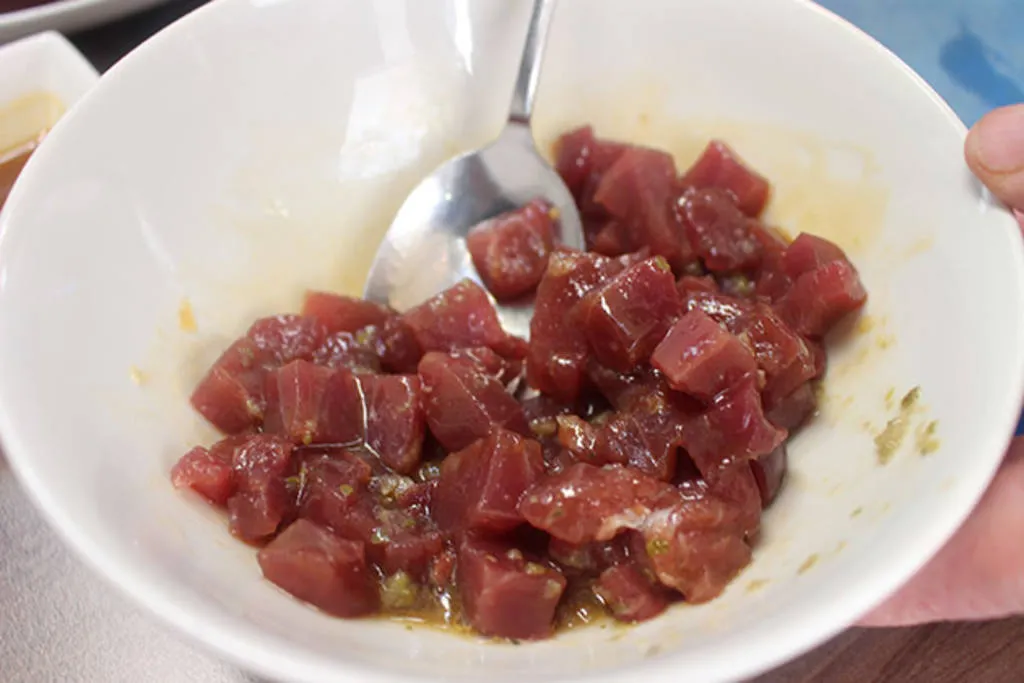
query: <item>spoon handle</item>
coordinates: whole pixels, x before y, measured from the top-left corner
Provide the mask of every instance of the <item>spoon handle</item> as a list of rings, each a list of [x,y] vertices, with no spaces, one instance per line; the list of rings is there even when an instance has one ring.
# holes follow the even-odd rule
[[[534,97],[539,78],[540,68],[548,32],[557,0],[535,0],[526,37],[520,66],[509,114],[509,122],[528,125],[531,117]]]

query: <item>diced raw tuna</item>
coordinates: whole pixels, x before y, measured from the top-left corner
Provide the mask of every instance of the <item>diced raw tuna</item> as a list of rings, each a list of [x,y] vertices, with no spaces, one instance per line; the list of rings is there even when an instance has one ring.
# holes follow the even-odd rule
[[[630,251],[633,241],[628,232],[628,228],[612,217],[599,226],[594,228],[592,237],[590,239],[590,249],[595,252],[610,257],[617,257]]]
[[[450,351],[456,349],[486,346],[492,348],[499,347],[507,336],[502,329],[495,309],[486,292],[475,282],[466,279],[405,313],[403,319],[414,335],[423,352],[436,351]]]
[[[720,393],[734,386],[744,378],[757,370],[757,363],[753,353],[740,339],[699,309],[695,309],[685,314],[671,329],[655,350],[651,358],[652,365],[663,373],[672,388],[696,397],[704,401],[710,401]]]
[[[805,273],[809,272],[835,261],[843,261],[848,262],[848,258],[841,248],[826,239],[805,233],[801,233],[785,250],[782,263],[787,275],[794,280]]]
[[[329,531],[308,521],[299,519],[259,552],[258,559],[262,572],[266,578],[297,598],[333,615],[344,617],[356,617],[373,613],[379,608],[379,595],[375,580],[367,565],[362,543],[338,538]]]
[[[306,294],[301,314],[319,320],[329,334],[341,332],[355,333],[369,326],[381,326],[395,313],[388,307],[363,299],[317,291],[311,291]]]
[[[366,446],[390,468],[399,474],[409,474],[416,470],[420,462],[425,431],[424,413],[420,380],[416,375],[397,375],[385,376],[362,376],[359,381],[363,391],[366,409]]]
[[[653,392],[667,390],[667,384],[661,374],[650,366],[643,366],[630,373],[619,373],[609,369],[591,359],[586,368],[586,376],[588,380],[612,406],[619,410],[625,410],[632,406],[635,401]]]
[[[690,418],[672,399],[666,392],[654,391],[636,397],[625,410],[614,414],[604,423],[597,434],[595,450],[596,462],[625,464],[646,475],[664,481],[670,481],[674,478],[679,448],[683,440],[685,422]]]
[[[383,500],[374,496],[361,495],[358,491],[351,499],[335,498],[335,506],[329,509],[337,513],[329,525],[341,537],[364,543],[367,558],[388,576],[401,570],[418,579],[425,576],[432,558],[442,551],[444,538],[431,524],[422,511],[413,508],[407,509],[386,506]],[[328,512],[329,508],[321,506],[320,511]]]
[[[519,550],[505,543],[468,537],[460,544],[458,554],[458,569],[460,592],[466,617],[470,624],[482,634],[499,637],[525,640],[543,638],[551,634],[555,610],[567,583],[563,575],[552,567],[527,560]]]
[[[413,330],[401,316],[393,316],[385,322],[381,328],[374,330],[372,337],[376,352],[381,361],[383,371],[399,374],[405,374],[414,373],[424,352]]]
[[[546,269],[549,256],[554,246],[554,213],[551,205],[542,200],[535,200],[525,206],[481,223],[470,230],[467,236],[467,246],[480,277],[487,289],[500,301],[512,300],[530,293],[535,289]]]
[[[311,361],[314,353],[322,344],[327,335],[327,330],[321,322],[311,317],[295,315],[281,315],[261,319],[251,326],[246,335],[255,345],[265,358],[272,359],[273,365],[280,366],[299,359]]]
[[[434,437],[449,451],[461,450],[478,439],[485,437],[496,427],[503,427],[525,435],[530,432],[522,407],[506,390],[499,380],[486,373],[478,364],[466,358],[457,358],[442,353],[432,352],[425,355],[419,366],[419,375],[422,385],[421,398],[427,422]]]
[[[699,293],[717,293],[721,290],[712,276],[701,276],[685,275],[677,281],[677,289],[683,302],[687,300],[694,294]]]
[[[814,413],[817,408],[817,400],[813,386],[808,383],[799,387],[792,393],[773,402],[765,404],[765,413],[770,422],[780,428],[792,432],[804,424]]]
[[[785,478],[787,470],[787,446],[783,444],[769,454],[751,461],[751,468],[759,490],[763,507],[767,508],[776,498]]]
[[[658,616],[668,607],[669,597],[665,589],[654,585],[637,567],[630,564],[612,566],[602,572],[595,587],[595,591],[617,620],[629,623],[645,621]]]
[[[816,372],[814,355],[803,339],[797,334],[767,305],[757,303],[744,321],[742,333],[752,348],[759,368],[764,372],[766,381],[763,393],[766,405],[773,405],[780,398],[791,394],[800,386],[814,378]]]
[[[698,418],[686,424],[683,445],[705,479],[713,479],[724,468],[768,454],[780,445],[786,438],[787,432],[774,426],[765,418],[760,396],[754,379],[748,377],[716,400],[714,404]]]
[[[752,310],[752,303],[723,293],[705,292],[693,292],[684,302],[684,312],[699,309],[733,333],[737,334],[743,330],[746,323],[746,319]]]
[[[758,297],[771,301],[776,301],[787,292],[792,283],[791,278],[786,273],[783,262],[785,252],[788,247],[788,242],[777,230],[760,223],[752,223],[750,227],[752,234],[761,246],[761,264],[754,275],[755,283],[755,293]]]
[[[633,528],[653,510],[671,504],[679,494],[673,486],[621,466],[598,467],[579,462],[561,473],[543,479],[524,496],[519,507],[521,513],[531,525],[569,543],[578,544],[595,540],[609,540],[625,528]]]
[[[694,604],[706,602],[718,596],[729,582],[751,561],[751,551],[743,537],[743,531],[732,524],[735,514],[729,505],[712,496],[695,500],[686,500],[647,518],[643,531],[647,552],[656,575],[661,583],[682,593],[688,602]]]
[[[235,342],[221,355],[194,390],[191,396],[191,405],[215,427],[225,434],[236,434],[258,427],[263,421],[265,403],[263,388],[266,371],[261,363],[261,352],[251,340],[244,338]]]
[[[276,390],[274,394],[278,409],[278,416],[271,422],[268,417],[267,428],[273,425],[274,429],[266,430],[279,434],[297,444],[311,445],[324,432],[321,427],[322,409],[325,391],[334,371],[328,368],[318,366],[306,360],[297,360],[289,363],[276,372]]]
[[[378,373],[382,370],[381,360],[373,346],[373,340],[365,337],[360,333],[354,334],[349,332],[336,332],[328,336],[323,343],[313,354],[313,362],[318,365],[334,369],[344,368],[358,374],[373,374]]]
[[[587,342],[580,325],[575,321],[573,313],[577,303],[590,291],[623,269],[623,265],[615,260],[592,254],[557,249],[550,258],[548,268],[537,290],[534,315],[531,321],[527,375],[530,386],[567,403],[574,403],[580,394],[587,355]]]
[[[584,126],[562,135],[555,145],[556,168],[575,198],[585,223],[588,218],[600,218],[604,216],[604,211],[594,200],[593,195],[600,183],[602,177],[629,146],[625,144],[597,139],[590,126]]]
[[[675,268],[681,269],[693,260],[693,255],[673,205],[677,195],[676,171],[674,162],[670,154],[650,149],[635,147],[623,152],[604,175],[594,197],[623,228],[631,249],[647,246],[653,255],[662,256]]]
[[[708,482],[707,492],[733,507],[736,527],[751,539],[759,529],[762,509],[762,499],[757,481],[750,465],[758,461],[753,459],[750,464],[740,463],[722,470]]]
[[[231,532],[242,540],[253,543],[262,541],[273,535],[288,512],[291,500],[285,480],[289,467],[293,450],[292,444],[278,437],[269,435],[256,435],[251,437],[242,445],[235,448],[233,464],[237,486],[236,491],[227,502]]]
[[[727,191],[714,189],[691,189],[686,191],[678,201],[678,212],[682,219],[689,241],[697,255],[701,257],[707,269],[715,273],[727,273],[754,268],[760,263],[762,252],[761,245],[753,235],[751,229],[752,219],[745,215],[737,206],[733,197]]]
[[[612,369],[621,372],[629,372],[647,359],[681,312],[681,305],[670,266],[661,258],[652,258],[632,266],[586,296],[578,305],[578,319],[584,328],[592,351],[599,362]]]
[[[523,361],[516,359],[507,359],[487,347],[481,347],[454,351],[449,353],[450,357],[470,360],[478,366],[483,372],[497,380],[506,387],[519,378],[523,370]]]
[[[177,488],[190,488],[214,505],[223,506],[235,491],[234,473],[230,459],[221,458],[205,448],[198,445],[185,454],[174,466],[171,472],[172,484]]]
[[[495,429],[487,438],[481,439],[464,449],[448,456],[441,464],[441,474],[432,501],[432,512],[440,527],[447,530],[480,530],[492,532],[508,531],[522,524],[523,518],[518,508],[522,495],[544,475],[544,463],[540,443],[503,429]]]
[[[789,291],[776,305],[779,313],[798,333],[812,337],[823,337],[840,319],[862,307],[868,298],[856,270],[847,261],[832,261],[800,276]]]
[[[348,445],[355,445],[364,442],[367,430],[365,396],[359,377],[345,369],[333,371],[324,388],[319,429],[315,441],[321,443]]]
[[[770,193],[770,185],[766,179],[746,166],[727,144],[717,140],[712,140],[701,156],[681,179],[680,184],[684,187],[690,187],[703,189],[714,188],[728,191],[734,196],[739,207],[747,216],[758,217],[765,207]]]
[[[304,463],[297,477],[299,485],[299,517],[333,529],[345,529],[350,514],[367,495],[367,488],[371,475],[371,470],[365,462],[354,456],[336,458],[319,457]]]

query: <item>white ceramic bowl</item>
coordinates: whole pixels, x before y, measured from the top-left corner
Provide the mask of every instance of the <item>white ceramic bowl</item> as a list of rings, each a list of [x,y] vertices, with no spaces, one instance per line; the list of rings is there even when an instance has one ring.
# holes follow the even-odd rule
[[[964,128],[933,92],[891,54],[849,26],[805,0],[565,0],[560,3],[539,95],[537,133],[545,141],[570,124],[593,121],[601,134],[666,145],[687,164],[710,135],[722,135],[777,183],[773,218],[792,232],[808,229],[835,238],[850,250],[872,294],[867,318],[835,351],[822,417],[793,444],[789,485],[768,515],[755,562],[717,602],[697,608],[682,606],[639,628],[578,630],[546,643],[500,646],[385,622],[332,620],[303,606],[262,581],[251,550],[230,540],[219,517],[169,487],[166,471],[189,444],[212,436],[186,405],[187,392],[228,339],[258,315],[295,307],[304,287],[331,287],[357,293],[381,232],[408,189],[440,160],[494,135],[503,120],[529,5],[523,0],[219,0],[166,30],[116,67],[59,125],[26,170],[0,223],[0,432],[12,464],[42,510],[83,557],[152,612],[243,666],[273,677],[306,681],[546,680],[724,681],[755,674],[807,649],[849,624],[908,578],[948,537],[971,509],[997,467],[1017,417],[1024,378],[1024,257],[1016,223],[981,191],[961,161]],[[911,417],[904,448],[883,467],[871,438],[896,412],[895,402],[914,385],[922,387],[922,408]],[[918,429],[936,419],[939,449],[920,456]],[[179,308],[188,300],[199,331],[179,329]]]

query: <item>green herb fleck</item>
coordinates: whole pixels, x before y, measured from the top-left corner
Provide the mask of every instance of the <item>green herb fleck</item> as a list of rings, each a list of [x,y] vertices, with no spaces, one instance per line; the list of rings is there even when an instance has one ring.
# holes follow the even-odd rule
[[[652,557],[666,553],[669,549],[669,541],[662,539],[651,539],[646,545],[647,554]]]

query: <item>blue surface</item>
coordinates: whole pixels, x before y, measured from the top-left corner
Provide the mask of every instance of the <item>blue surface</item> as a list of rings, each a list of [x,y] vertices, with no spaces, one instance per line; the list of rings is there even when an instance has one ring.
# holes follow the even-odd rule
[[[972,125],[994,107],[1024,102],[1024,0],[818,0],[820,4],[851,21],[883,43],[923,76],[950,104],[967,125]],[[1018,435],[1024,434],[1024,415],[1016,430]]]

